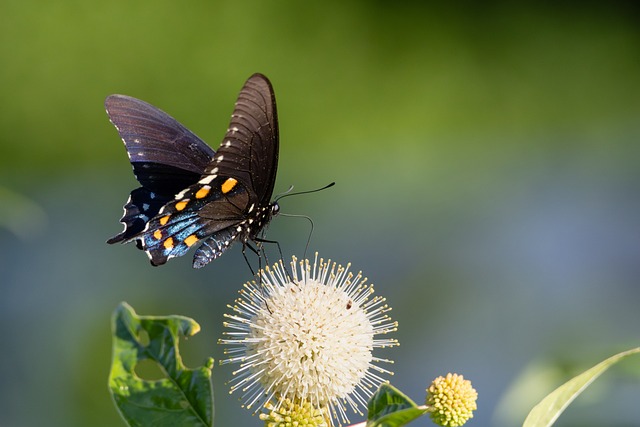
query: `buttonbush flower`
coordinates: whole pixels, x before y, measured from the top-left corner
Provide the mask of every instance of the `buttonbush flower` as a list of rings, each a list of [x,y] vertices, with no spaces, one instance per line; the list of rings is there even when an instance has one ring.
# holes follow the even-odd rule
[[[299,403],[294,402],[289,399],[284,399],[279,406],[279,409],[270,403],[265,404],[265,408],[270,412],[261,414],[259,418],[265,422],[265,427],[330,427],[326,419],[321,411],[312,407],[309,402]]]
[[[219,342],[228,346],[224,353],[229,357],[221,363],[236,363],[240,365],[231,381],[231,392],[240,391],[245,405],[249,408],[266,403],[271,412],[288,410],[285,402],[308,402],[310,409],[320,411],[331,424],[335,418],[339,423],[349,422],[346,413],[347,406],[359,414],[376,387],[385,379],[381,376],[392,373],[378,365],[392,361],[372,356],[373,348],[389,347],[398,345],[396,339],[379,337],[397,330],[397,324],[386,314],[390,310],[383,297],[373,296],[373,286],[359,273],[354,276],[349,270],[349,264],[344,268],[334,262],[319,260],[317,254],[312,264],[308,259],[298,263],[294,256],[291,265],[291,276],[281,263],[260,271],[258,283],[254,281],[245,284],[233,306],[228,306],[234,312],[227,315],[225,338]]]
[[[432,408],[430,415],[435,424],[445,427],[458,427],[464,425],[469,419],[473,417],[473,411],[477,409],[476,401],[477,399],[477,392],[472,386],[470,381],[464,379],[462,375],[448,373],[446,377],[441,376],[435,379],[427,390],[427,395],[426,404]]]

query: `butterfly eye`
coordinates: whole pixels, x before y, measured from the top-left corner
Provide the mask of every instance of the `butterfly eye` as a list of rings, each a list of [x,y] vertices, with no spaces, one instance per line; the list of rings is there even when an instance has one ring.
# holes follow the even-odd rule
[[[273,203],[271,209],[271,214],[275,216],[276,215],[279,213],[280,209],[280,208],[278,203]]]

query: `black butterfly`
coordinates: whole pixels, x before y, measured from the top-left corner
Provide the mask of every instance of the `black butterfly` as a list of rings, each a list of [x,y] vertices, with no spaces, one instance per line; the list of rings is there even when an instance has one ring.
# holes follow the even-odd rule
[[[215,153],[207,144],[169,115],[147,103],[125,95],[110,95],[105,102],[106,111],[124,143],[136,177],[142,186],[132,191],[124,208],[124,214],[121,220],[125,227],[123,232],[109,239],[108,243],[136,241],[137,247],[147,253],[152,265],[162,265],[170,258],[184,255],[192,246],[201,243],[194,255],[193,268],[200,268],[218,257],[236,241],[242,242],[243,248],[248,247],[257,252],[248,242],[262,242],[259,237],[264,228],[279,209],[278,203],[271,201],[277,170],[279,142],[275,94],[269,81],[264,75],[254,74],[246,82],[239,94],[228,130],[219,149]]]

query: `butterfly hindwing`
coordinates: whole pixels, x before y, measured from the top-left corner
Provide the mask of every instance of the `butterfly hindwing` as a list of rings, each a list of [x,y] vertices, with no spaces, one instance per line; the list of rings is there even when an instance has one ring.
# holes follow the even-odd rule
[[[136,177],[142,186],[131,192],[122,221],[126,229],[108,243],[136,241],[139,248],[145,250],[153,265],[162,265],[170,258],[184,255],[192,246],[199,245],[194,257],[193,267],[200,268],[219,256],[238,239],[245,245],[251,240],[255,240],[277,209],[277,203],[269,203],[274,188],[279,146],[278,127],[275,97],[270,81],[262,74],[255,74],[247,80],[238,97],[229,127],[219,149],[215,152],[194,134],[166,113],[142,101],[122,95],[111,95],[105,102],[108,114],[124,142]]]
[[[168,197],[152,191],[144,187],[139,187],[131,192],[129,198],[124,206],[124,213],[120,221],[125,226],[124,231],[106,241],[110,244],[127,241],[144,230],[149,220],[155,216],[164,205],[172,199],[172,197]]]
[[[142,249],[146,251],[153,265],[162,265],[170,258],[183,255],[191,247],[209,237],[221,233],[217,238],[225,249],[219,250],[220,254],[236,239],[242,228],[238,230],[237,226],[245,222],[244,215],[248,202],[248,192],[239,184],[229,185],[228,182],[235,182],[233,178],[219,177],[208,185],[196,184],[178,194],[175,199],[163,206],[160,210],[158,215],[149,221],[145,230],[136,237],[141,243]],[[222,239],[221,235],[227,236]]]

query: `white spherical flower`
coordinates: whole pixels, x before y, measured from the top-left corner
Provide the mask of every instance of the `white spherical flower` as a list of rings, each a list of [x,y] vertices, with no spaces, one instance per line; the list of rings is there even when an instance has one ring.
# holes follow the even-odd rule
[[[295,257],[291,263],[292,278],[281,263],[260,272],[260,281],[245,284],[234,306],[229,306],[235,313],[227,316],[225,338],[219,342],[230,346],[226,351],[228,358],[221,363],[240,363],[231,382],[231,392],[240,390],[247,408],[267,403],[277,407],[281,401],[308,402],[315,408],[341,423],[347,423],[346,409],[347,405],[358,413],[374,390],[383,380],[380,374],[393,374],[376,363],[392,361],[372,356],[373,348],[395,346],[398,342],[394,339],[375,337],[397,330],[397,324],[386,314],[390,309],[383,298],[373,295],[373,288],[360,273],[354,276],[348,269],[329,261],[325,262],[316,256],[312,265],[308,260],[298,263]]]

